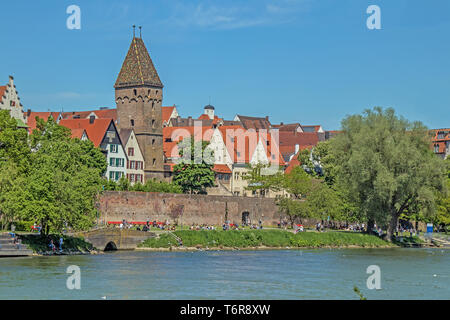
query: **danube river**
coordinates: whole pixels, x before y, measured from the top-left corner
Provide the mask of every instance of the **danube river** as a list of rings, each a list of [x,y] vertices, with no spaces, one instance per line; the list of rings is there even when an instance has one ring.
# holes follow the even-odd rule
[[[359,299],[352,289],[356,285],[368,299],[450,299],[450,251],[438,249],[319,249],[307,250],[176,252],[145,252],[135,251],[107,253],[98,255],[14,258],[0,259],[0,299]],[[366,286],[366,280],[370,275],[365,272],[370,265],[379,265],[381,273],[381,289],[369,290]],[[65,283],[70,275],[65,271],[70,264],[80,267],[81,289],[68,290]]]

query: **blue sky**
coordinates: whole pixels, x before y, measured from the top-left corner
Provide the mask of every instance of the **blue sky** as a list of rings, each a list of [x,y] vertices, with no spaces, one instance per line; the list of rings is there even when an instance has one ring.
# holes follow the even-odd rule
[[[328,130],[339,129],[341,118],[375,106],[394,107],[398,113],[411,120],[421,120],[431,128],[450,127],[450,1],[388,0],[200,0],[196,1],[166,0],[88,0],[49,0],[45,1],[10,1],[3,3],[0,12],[0,26],[2,33],[0,56],[0,84],[7,83],[9,74],[13,74],[23,105],[36,111],[85,110],[101,107],[114,107],[114,83],[131,41],[133,24],[144,26],[142,36],[165,87],[163,105],[177,105],[182,116],[199,116],[210,98],[218,115],[230,119],[236,114],[269,116],[272,123],[297,121],[303,124],[321,124]],[[381,7],[381,30],[370,30],[366,28],[367,8],[371,3]],[[66,8],[73,3],[81,8],[81,30],[68,30]]]

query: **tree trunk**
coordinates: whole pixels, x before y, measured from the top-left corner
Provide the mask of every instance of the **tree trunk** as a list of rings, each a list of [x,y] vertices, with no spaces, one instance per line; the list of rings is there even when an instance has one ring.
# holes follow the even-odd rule
[[[371,217],[369,220],[368,218],[367,225],[367,229],[366,233],[369,234],[373,234],[373,230],[375,222]]]
[[[391,220],[388,226],[386,240],[391,242],[393,239],[393,237],[397,227],[399,214],[394,210],[393,210],[391,218]]]

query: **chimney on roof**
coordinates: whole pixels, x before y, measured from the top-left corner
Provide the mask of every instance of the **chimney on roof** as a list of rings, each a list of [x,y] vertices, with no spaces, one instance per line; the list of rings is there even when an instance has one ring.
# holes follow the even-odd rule
[[[269,121],[269,116],[267,116],[265,117],[266,121]]]
[[[89,118],[89,123],[92,124],[93,124],[95,120],[95,116],[93,115],[92,114]]]
[[[31,109],[28,109],[27,112],[27,117],[29,117],[31,113]]]
[[[282,126],[285,124],[282,122],[279,124]]]

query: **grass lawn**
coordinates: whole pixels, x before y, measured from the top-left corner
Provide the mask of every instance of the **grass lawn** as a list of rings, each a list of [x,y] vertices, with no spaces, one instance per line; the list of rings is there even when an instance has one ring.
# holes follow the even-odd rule
[[[344,247],[348,246],[371,247],[378,247],[392,245],[387,242],[375,236],[352,232],[336,232],[332,231],[319,233],[320,232],[302,232],[295,234],[291,232],[279,230],[267,230],[221,231],[217,230],[211,231],[195,231],[185,230],[183,231],[175,231],[174,234],[181,239],[184,247],[236,247],[241,248],[265,246],[266,247],[309,247],[313,248],[328,247]],[[165,233],[158,238],[147,239],[140,247],[159,248],[166,248],[179,245],[177,241],[171,234]]]

